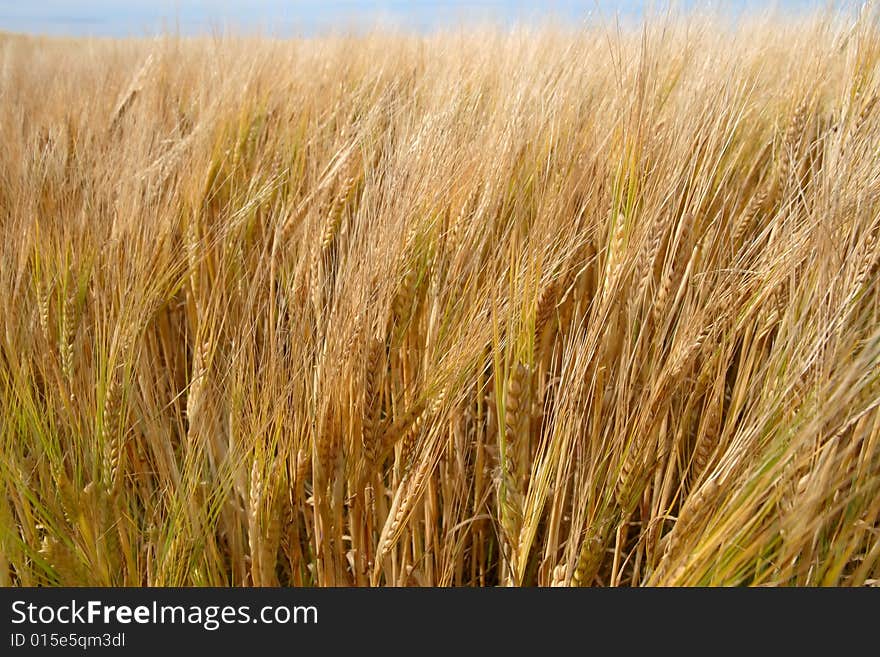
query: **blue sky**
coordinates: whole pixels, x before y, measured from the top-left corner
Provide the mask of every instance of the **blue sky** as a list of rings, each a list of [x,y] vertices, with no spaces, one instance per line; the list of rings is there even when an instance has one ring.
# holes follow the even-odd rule
[[[215,28],[233,27],[249,31],[257,30],[280,35],[313,34],[328,30],[370,26],[382,22],[420,31],[477,20],[493,20],[507,23],[535,21],[548,14],[569,22],[580,22],[596,16],[610,17],[617,13],[630,17],[639,16],[646,5],[665,6],[669,2],[645,0],[562,0],[542,2],[531,0],[391,0],[369,2],[361,0],[5,0],[0,0],[0,30],[34,33],[113,36],[142,35],[170,29],[188,34],[208,32]],[[763,7],[769,3],[755,0],[727,0],[723,2],[702,2],[698,0],[682,0],[677,5],[687,7],[707,4],[737,11]],[[777,4],[785,10],[801,10],[828,4],[819,0],[777,0]]]

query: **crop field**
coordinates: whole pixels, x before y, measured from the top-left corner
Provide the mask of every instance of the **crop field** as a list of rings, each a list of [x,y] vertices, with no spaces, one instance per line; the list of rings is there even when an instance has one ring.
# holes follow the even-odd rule
[[[409,34],[391,30],[287,40],[241,35],[82,40],[0,34],[0,585],[513,586],[871,585],[880,582],[880,16],[875,5],[856,16],[751,17],[734,24],[703,15],[659,16],[637,25],[487,27]]]

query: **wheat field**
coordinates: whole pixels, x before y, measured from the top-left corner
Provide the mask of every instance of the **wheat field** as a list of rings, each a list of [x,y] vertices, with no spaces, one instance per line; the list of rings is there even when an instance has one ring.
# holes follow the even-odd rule
[[[658,16],[636,26],[473,28],[417,35],[388,30],[294,40],[237,35],[112,40],[0,37],[0,585],[426,586],[872,585],[880,578],[880,21],[874,4],[857,16],[752,17],[735,24],[700,15]]]

